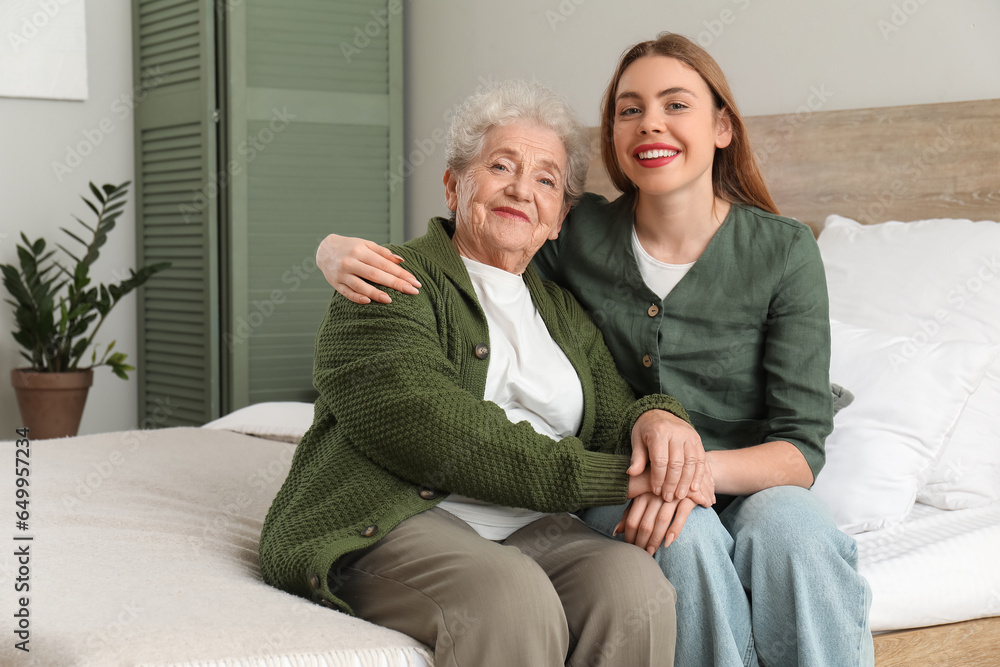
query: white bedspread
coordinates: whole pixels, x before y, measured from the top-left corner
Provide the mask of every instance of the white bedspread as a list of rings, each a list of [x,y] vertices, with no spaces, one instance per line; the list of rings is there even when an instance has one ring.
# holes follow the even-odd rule
[[[433,661],[430,651],[410,638],[264,585],[258,569],[257,544],[264,516],[288,469],[295,446],[235,433],[188,427],[155,431],[127,432],[34,442],[30,449],[30,514],[28,531],[15,530],[14,442],[3,442],[4,462],[0,478],[0,498],[6,506],[0,564],[0,630],[5,638],[0,649],[0,665],[237,665],[361,667],[427,666]],[[29,654],[14,648],[16,596],[29,596],[30,628]],[[30,544],[30,592],[16,594],[11,583],[19,570],[14,547]],[[13,542],[14,535],[34,537],[32,541]]]
[[[1000,614],[1000,503],[978,508],[959,510],[941,510],[918,503],[903,524],[886,529],[856,535],[860,561],[859,568],[872,587],[871,627],[874,632],[949,623]]]
[[[0,552],[0,629],[7,637],[0,648],[0,665],[115,665],[427,667],[434,661],[428,649],[404,635],[325,608],[265,585],[258,574],[257,545],[263,518],[288,469],[295,446],[241,434],[205,429],[180,428],[107,434],[31,443],[28,531],[15,530],[14,442],[3,442],[6,464],[0,474],[0,498],[7,506],[5,546]],[[881,631],[1000,615],[1000,504],[968,510],[943,511],[918,504],[911,517],[899,527],[857,535],[862,572],[873,587],[872,630]],[[14,649],[15,613],[20,595],[29,597],[30,653]],[[12,584],[20,568],[13,551],[30,544],[30,591],[16,594]],[[33,536],[31,541],[13,541],[14,536]]]

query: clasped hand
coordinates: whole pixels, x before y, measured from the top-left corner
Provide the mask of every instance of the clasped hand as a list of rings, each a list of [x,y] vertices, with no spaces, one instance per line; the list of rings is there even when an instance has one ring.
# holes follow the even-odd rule
[[[693,508],[699,504],[710,508],[715,501],[714,482],[710,466],[699,435],[687,422],[664,410],[651,410],[639,417],[632,430],[632,453],[628,496],[632,499],[615,531],[624,533],[624,540],[643,548],[653,555],[661,543],[667,546],[676,538]]]

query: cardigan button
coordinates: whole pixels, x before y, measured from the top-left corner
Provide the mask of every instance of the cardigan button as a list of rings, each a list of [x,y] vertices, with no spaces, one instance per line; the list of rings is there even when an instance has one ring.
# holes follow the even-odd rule
[[[478,359],[483,360],[487,359],[489,355],[489,346],[485,343],[480,343],[475,346],[474,354]]]
[[[652,318],[657,316],[659,312],[659,307],[654,304],[650,305],[647,311],[648,316]]]
[[[316,590],[320,588],[320,580],[318,574],[311,574],[309,577],[309,583],[312,589]]]
[[[331,609],[335,609],[336,605],[331,601],[325,598],[323,598],[320,602],[319,604],[323,606]]]
[[[421,499],[427,500],[431,500],[435,499],[439,495],[434,489],[423,487],[419,491],[419,495]]]
[[[378,529],[377,525],[369,525],[362,530],[360,534],[361,536],[366,538],[374,536],[377,533]]]
[[[651,356],[647,354],[642,357],[642,362],[645,367],[648,368],[652,366],[652,360]]]

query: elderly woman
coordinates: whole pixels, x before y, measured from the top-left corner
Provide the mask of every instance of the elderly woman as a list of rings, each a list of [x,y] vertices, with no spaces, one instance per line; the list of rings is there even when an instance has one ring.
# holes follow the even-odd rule
[[[546,239],[555,238],[573,199],[581,193],[588,161],[584,131],[563,102],[548,89],[534,84],[507,81],[468,99],[450,130],[444,186],[452,219],[433,218],[425,236],[395,249],[424,287],[419,296],[363,307],[335,294],[316,341],[315,385],[319,391],[314,424],[297,449],[290,472],[265,521],[260,549],[262,575],[273,585],[405,633],[433,647],[437,665],[583,665],[671,665],[674,659],[674,592],[653,559],[639,547],[606,539],[568,513],[581,508],[618,504],[652,489],[648,472],[629,470],[631,444],[673,443],[683,447],[698,439],[679,403],[658,393],[638,400],[618,374],[599,331],[569,293],[540,279],[528,262]]]

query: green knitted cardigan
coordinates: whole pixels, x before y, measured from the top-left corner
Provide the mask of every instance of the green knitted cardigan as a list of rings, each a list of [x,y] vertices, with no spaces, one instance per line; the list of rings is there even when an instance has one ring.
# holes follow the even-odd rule
[[[259,550],[261,572],[266,583],[352,614],[350,607],[330,592],[328,575],[335,562],[347,553],[371,546],[403,520],[433,507],[451,492],[506,506],[553,512],[626,502],[631,429],[638,416],[649,409],[665,409],[687,420],[683,407],[666,395],[650,395],[638,401],[618,372],[599,331],[568,291],[541,280],[532,267],[523,274],[533,301],[552,336],[576,370],[583,387],[584,415],[579,435],[557,441],[537,433],[527,422],[511,423],[497,404],[483,400],[489,357],[487,322],[461,258],[450,241],[448,221],[435,217],[424,236],[392,250],[405,258],[407,267],[423,285],[417,297],[390,291],[392,304],[357,305],[335,294],[317,336],[313,382],[318,391],[313,424],[297,447],[290,470],[264,521]]]

